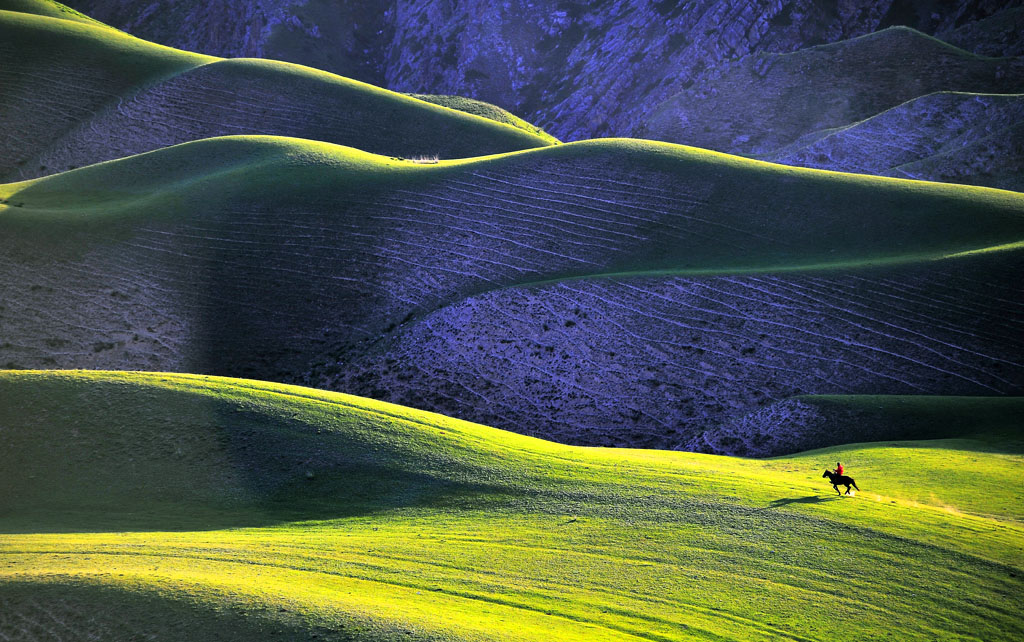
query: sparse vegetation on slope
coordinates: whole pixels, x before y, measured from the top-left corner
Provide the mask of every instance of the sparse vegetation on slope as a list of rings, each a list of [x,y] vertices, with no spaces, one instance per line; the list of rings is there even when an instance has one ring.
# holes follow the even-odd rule
[[[712,451],[762,457],[831,444],[886,438],[873,424],[848,424],[844,430],[827,430],[828,419],[813,413],[792,413],[770,439],[751,440],[763,432],[759,416],[796,394],[1019,394],[1024,386],[1024,336],[1017,274],[1024,258],[1019,251],[897,266],[842,268],[810,272],[693,276],[642,276],[578,280],[502,289],[469,297],[404,324],[363,350],[337,354],[315,366],[306,381],[319,387],[348,391],[569,443],[662,448],[684,443],[696,448],[701,434],[726,424],[741,432],[735,445],[716,442]],[[909,431],[903,438],[938,435]]]
[[[0,391],[21,408],[0,407],[6,507],[0,521],[2,633],[35,632],[18,617],[47,611],[122,638],[187,630],[195,638],[272,639],[282,633],[332,639],[674,640],[679,639],[868,639],[879,633],[913,641],[943,635],[1013,640],[1023,633],[1014,602],[1024,573],[1018,489],[993,482],[1022,463],[1019,452],[995,453],[975,442],[868,445],[761,462],[683,453],[586,449],[562,446],[366,399],[258,382],[165,373],[0,373]],[[856,498],[838,498],[819,476],[838,457],[848,462],[863,491]],[[900,456],[914,452],[914,466],[891,466]],[[182,622],[195,613],[208,628]]]
[[[184,370],[313,383],[481,420],[505,428],[589,443],[668,447],[736,415],[793,395],[823,393],[1014,394],[1024,374],[1018,333],[997,329],[1019,325],[1017,268],[1024,221],[1024,196],[1010,192],[800,170],[666,144],[619,140],[576,143],[486,158],[421,165],[326,144],[291,139],[235,137],[196,142],[0,189],[4,320],[14,340],[0,345],[0,365]],[[990,248],[1000,250],[954,259],[949,255]]]
[[[546,139],[551,143],[558,143],[559,141],[534,125],[495,105],[477,100],[460,96],[421,94],[411,94],[412,97],[428,102],[487,118],[519,128]]]
[[[769,160],[786,164],[840,171],[969,184],[1024,191],[1024,104],[1024,94],[977,94],[953,92],[940,92],[915,99],[867,119],[847,126],[804,135],[793,144],[771,154]]]
[[[235,134],[274,134],[296,136],[344,144],[379,153],[410,156],[419,153],[436,153],[447,159],[545,146],[550,139],[495,121],[432,104],[352,80],[292,64],[265,60],[212,58],[155,45],[102,26],[23,13],[0,11],[0,69],[6,90],[0,95],[0,109],[5,125],[0,134],[5,153],[0,162],[0,177],[12,180],[35,177],[206,137]]]
[[[770,158],[802,137],[833,128],[848,126],[918,97],[937,92],[973,92],[1011,94],[1024,92],[1024,60],[1017,58],[988,58],[974,55],[908,28],[891,28],[847,41],[781,54],[758,54],[723,67],[707,85],[684,90],[652,111],[645,125],[634,131],[634,135],[687,144],[726,152]],[[914,128],[898,127],[889,133],[896,142],[914,134]]]

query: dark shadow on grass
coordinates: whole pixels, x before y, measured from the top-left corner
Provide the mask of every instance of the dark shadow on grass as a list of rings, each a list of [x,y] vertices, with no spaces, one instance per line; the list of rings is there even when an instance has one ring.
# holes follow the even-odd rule
[[[0,533],[61,532],[184,531],[271,526],[298,521],[344,519],[403,510],[435,509],[461,510],[506,503],[521,493],[504,472],[465,456],[448,455],[431,431],[406,425],[372,412],[354,413],[330,404],[281,394],[251,395],[226,387],[200,392],[183,384],[179,388],[49,376],[0,382],[0,429],[4,445],[0,452]]]
[[[774,500],[768,504],[767,508],[777,508],[793,504],[820,504],[842,499],[838,496],[828,496],[812,495],[803,497],[787,498]]]

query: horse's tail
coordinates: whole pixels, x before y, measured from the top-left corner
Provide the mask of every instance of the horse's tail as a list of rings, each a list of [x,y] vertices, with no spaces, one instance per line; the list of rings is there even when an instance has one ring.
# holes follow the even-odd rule
[[[858,487],[852,477],[851,479],[851,483],[856,490],[859,491],[860,491],[859,487]]]

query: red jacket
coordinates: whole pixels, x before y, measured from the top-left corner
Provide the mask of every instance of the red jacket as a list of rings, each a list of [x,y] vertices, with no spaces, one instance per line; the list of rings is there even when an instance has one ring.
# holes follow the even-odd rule
[[[837,475],[843,475],[845,470],[843,465],[839,462],[835,471]]]

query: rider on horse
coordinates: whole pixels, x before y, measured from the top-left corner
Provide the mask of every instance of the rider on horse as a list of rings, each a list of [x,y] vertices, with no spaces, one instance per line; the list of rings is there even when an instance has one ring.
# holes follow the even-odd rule
[[[851,485],[855,490],[860,490],[853,478],[849,477],[844,474],[845,470],[841,462],[837,462],[836,469],[833,471],[826,468],[822,476],[829,478],[829,481],[840,495],[841,494],[837,486],[841,485],[846,486],[846,494],[851,495]]]

